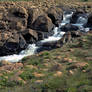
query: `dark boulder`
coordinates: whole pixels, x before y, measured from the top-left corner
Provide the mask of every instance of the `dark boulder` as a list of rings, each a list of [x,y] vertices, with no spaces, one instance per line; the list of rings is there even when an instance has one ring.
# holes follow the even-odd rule
[[[44,14],[44,13],[41,9],[33,8],[29,8],[27,9],[28,11],[28,15],[27,24],[27,28],[32,28],[32,25],[36,19],[40,16]]]
[[[79,17],[80,16],[85,14],[85,12],[81,9],[77,9],[73,14],[71,19],[70,22],[71,23],[76,23]]]
[[[4,32],[6,33],[1,33],[0,36],[0,56],[6,55],[10,55],[15,53],[19,53],[21,50],[26,48],[26,42],[24,38],[23,38],[21,34],[14,33],[8,32]]]
[[[22,33],[22,34],[27,43],[33,43],[37,41],[38,39],[38,35],[36,31],[31,29],[27,29],[23,32]]]
[[[90,13],[88,17],[88,19],[87,26],[92,28],[92,13]]]
[[[59,46],[62,46],[64,43],[71,42],[76,38],[80,37],[84,34],[79,31],[72,31],[70,32],[66,32],[63,36],[57,43]]]
[[[71,24],[67,24],[65,25],[60,28],[62,32],[63,31],[65,32],[70,31],[75,31],[79,29],[77,26]]]

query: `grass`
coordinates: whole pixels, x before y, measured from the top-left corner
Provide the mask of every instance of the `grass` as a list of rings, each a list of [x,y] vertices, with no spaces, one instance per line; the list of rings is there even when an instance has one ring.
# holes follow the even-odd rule
[[[62,48],[55,49],[50,51],[46,51],[42,52],[39,54],[26,58],[23,59],[24,68],[22,70],[23,72],[18,76],[21,78],[29,84],[30,84],[31,90],[33,90],[33,88],[39,92],[44,92],[48,90],[50,92],[70,92],[91,92],[92,90],[92,55],[92,40],[91,42],[92,35],[88,34],[86,36],[82,36],[81,38],[76,39],[73,43],[69,43],[65,44]],[[14,86],[18,84],[14,81],[12,81],[8,82],[8,79],[5,78],[8,78],[4,76],[6,76],[10,77],[13,76],[14,72],[10,74],[4,74],[4,75],[0,77],[0,85],[1,87],[10,86]],[[79,67],[75,67],[75,66],[77,63],[78,62],[88,63],[87,65]],[[45,76],[40,77],[36,77],[34,74],[34,72],[38,73],[39,74],[44,74]],[[58,72],[56,71],[62,72],[62,75],[60,76],[53,76]],[[38,80],[42,80],[42,82],[38,83],[35,82]],[[19,85],[23,85],[21,81],[20,80]],[[68,58],[68,60],[64,61],[64,58]],[[69,60],[72,60],[72,62],[69,62]],[[32,66],[34,67],[29,67],[27,66]],[[18,90],[16,91],[18,92]],[[26,92],[28,92],[27,90]],[[87,59],[88,58],[90,59]]]
[[[18,87],[23,85],[26,86],[24,83],[24,81],[29,85],[31,90],[37,90],[37,92],[58,92],[91,92],[92,90],[92,43],[91,38],[92,40],[92,34],[87,34],[75,40],[71,43],[69,43],[65,44],[62,48],[58,48],[50,51],[45,51],[40,53],[36,55],[31,56],[23,59],[23,62],[22,62],[24,66],[23,69],[18,70],[22,71],[22,73],[17,76],[21,78],[22,79],[17,81],[13,80],[11,82],[10,78],[14,76],[18,71],[12,71],[11,73],[7,73],[4,71],[0,72],[2,73],[2,76],[0,76],[0,86],[1,88],[18,86]],[[80,66],[76,65],[77,63],[82,63],[82,65],[80,64]],[[58,75],[57,72],[61,73],[61,75]],[[20,92],[20,90],[18,90],[14,92]],[[27,86],[26,89],[29,89],[29,86]],[[84,65],[83,64],[87,63],[88,64]],[[25,92],[23,89],[22,92]],[[29,92],[29,90],[25,91],[28,92]],[[36,82],[39,81],[41,82]],[[36,72],[36,76],[35,74]],[[0,92],[2,92],[1,90]]]

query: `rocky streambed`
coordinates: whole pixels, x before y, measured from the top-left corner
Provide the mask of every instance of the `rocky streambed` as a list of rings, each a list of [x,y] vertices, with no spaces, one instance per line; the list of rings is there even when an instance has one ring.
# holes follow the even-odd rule
[[[43,9],[39,7],[33,6],[33,5],[30,1],[30,5],[27,3],[24,4],[20,3],[20,5],[17,3],[10,2],[8,3],[1,3],[0,10],[0,60],[6,60],[14,62],[21,60],[23,57],[27,56],[32,55],[35,53],[45,50],[50,50],[61,46],[68,41],[70,41],[75,38],[81,36],[82,34],[87,32],[91,30],[92,20],[92,13],[87,12],[85,9],[81,8],[78,9],[69,7],[66,8],[65,6],[52,6],[43,10]],[[26,4],[28,5],[25,5]]]

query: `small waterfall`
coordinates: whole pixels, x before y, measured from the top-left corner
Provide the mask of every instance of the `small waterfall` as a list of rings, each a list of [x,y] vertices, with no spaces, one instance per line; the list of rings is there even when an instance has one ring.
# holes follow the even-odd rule
[[[86,13],[85,16],[79,16],[79,17],[76,23],[71,25],[74,25],[78,27],[80,31],[81,31],[87,32],[91,29],[83,27],[87,24],[88,19]]]
[[[47,42],[54,42],[60,40],[65,33],[66,32],[62,32],[60,29],[61,27],[68,23],[70,23],[70,20],[72,16],[73,12],[71,10],[70,12],[66,13],[68,12],[64,12],[63,17],[63,19],[59,26],[60,27],[55,27],[53,31],[54,31],[54,34],[51,36],[45,39],[40,41],[41,42],[36,42],[40,44],[39,45],[33,44],[29,44],[29,45],[26,49],[22,51],[17,55],[17,54],[6,56],[0,57],[0,61],[5,60],[12,62],[17,62],[24,58],[24,57],[32,55],[36,53],[37,53],[37,49],[39,49],[41,45]],[[81,17],[81,15],[78,19],[76,24],[71,24],[74,25],[78,26],[80,30],[84,30],[89,31],[89,29],[87,28],[82,27],[85,26],[83,25],[87,23],[87,19],[85,17]]]
[[[70,12],[66,13],[68,12],[64,12],[63,17],[62,24],[61,22],[59,28],[65,25],[66,24],[70,23],[70,20],[73,14],[73,12],[71,10]]]

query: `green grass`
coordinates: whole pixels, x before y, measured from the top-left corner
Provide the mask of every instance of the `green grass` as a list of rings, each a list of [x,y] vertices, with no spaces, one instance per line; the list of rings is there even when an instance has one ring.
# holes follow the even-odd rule
[[[36,92],[46,92],[44,91],[53,92],[51,91],[56,92],[91,92],[92,90],[92,55],[92,43],[91,38],[92,40],[92,35],[88,35],[90,34],[87,35],[77,39],[72,43],[68,43],[66,44],[61,48],[53,49],[55,50],[41,52],[40,54],[29,57],[23,59],[24,68],[20,70],[24,71],[18,76],[21,78],[29,84],[31,88],[31,90],[35,90],[32,88],[36,88],[34,89],[38,91]],[[17,71],[12,71],[12,73],[8,74],[7,73],[3,73],[3,76],[0,76],[0,87],[12,87],[18,85],[23,85],[22,81],[19,81],[19,83],[16,83],[16,81],[7,81],[10,79],[6,79],[6,76],[11,77],[15,74],[16,74]],[[75,67],[76,62],[85,62],[89,64],[81,68]],[[42,77],[36,77],[32,74],[35,72],[40,73],[46,75]],[[68,58],[73,60],[71,61],[77,61],[75,62],[70,62],[72,63],[66,62],[64,62],[63,58]],[[57,76],[56,78],[54,75],[57,71],[61,71],[62,73],[63,74],[59,77]],[[28,67],[27,66],[27,65],[32,65],[37,68],[30,69],[32,68]],[[38,80],[43,80],[43,82],[41,83],[34,83]],[[70,69],[73,73],[74,74],[70,74]],[[58,64],[62,66],[59,68]],[[17,90],[17,92],[21,92],[19,91]],[[72,49],[72,51],[69,50]],[[46,66],[44,65],[47,64]],[[43,70],[45,69],[46,71]],[[27,90],[26,92],[28,92]],[[87,59],[88,58],[90,59]],[[84,71],[86,72],[83,72]]]

